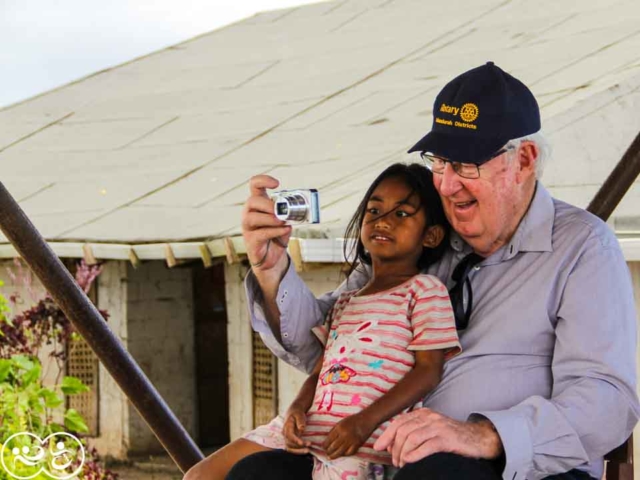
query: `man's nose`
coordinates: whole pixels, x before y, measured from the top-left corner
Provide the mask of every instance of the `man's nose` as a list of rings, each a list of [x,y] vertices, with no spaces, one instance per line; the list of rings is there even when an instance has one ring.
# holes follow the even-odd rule
[[[454,170],[450,163],[446,163],[444,169],[443,173],[441,174],[440,191],[439,193],[444,196],[450,196],[455,194],[462,188],[462,184],[458,175]]]

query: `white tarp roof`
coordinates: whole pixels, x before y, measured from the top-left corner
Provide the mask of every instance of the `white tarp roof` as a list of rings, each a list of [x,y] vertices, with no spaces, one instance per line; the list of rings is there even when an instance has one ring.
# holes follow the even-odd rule
[[[323,207],[323,224],[299,235],[338,237],[368,184],[389,162],[412,160],[403,152],[430,129],[432,103],[439,89],[455,75],[491,60],[525,82],[533,91],[542,107],[543,125],[556,149],[543,181],[558,196],[585,207],[640,129],[640,3],[636,0],[571,2],[516,0],[342,0],[265,13],[145,57],[96,74],[0,111],[0,178],[47,240],[54,243],[73,242],[79,253],[84,242],[134,245],[209,241],[239,234],[240,213],[250,175],[268,173],[281,179],[284,188],[319,188]],[[640,231],[637,183],[617,211],[613,226]],[[0,256],[12,251],[5,247]]]

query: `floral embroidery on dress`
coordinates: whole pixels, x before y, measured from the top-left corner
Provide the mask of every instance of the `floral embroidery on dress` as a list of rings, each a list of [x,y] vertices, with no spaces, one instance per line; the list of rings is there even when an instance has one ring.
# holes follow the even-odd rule
[[[341,383],[347,383],[354,377],[358,375],[357,371],[346,365],[350,358],[357,358],[357,356],[363,346],[373,347],[379,343],[378,339],[367,334],[367,332],[375,323],[368,321],[359,326],[352,335],[347,335],[337,336],[335,329],[328,340],[332,343],[332,350],[326,350],[330,352],[337,350],[338,354],[329,355],[326,360],[330,365],[320,376],[321,384],[327,388],[323,389],[322,395],[317,405],[319,411],[324,410],[331,411],[334,401],[334,392],[330,386]],[[358,405],[360,402],[358,397],[356,402],[352,399],[352,405]]]

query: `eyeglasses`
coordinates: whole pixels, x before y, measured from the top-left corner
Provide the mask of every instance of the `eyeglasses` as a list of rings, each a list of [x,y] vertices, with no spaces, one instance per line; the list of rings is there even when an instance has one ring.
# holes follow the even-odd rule
[[[436,155],[430,152],[422,152],[420,155],[425,164],[426,167],[434,173],[439,174],[444,174],[445,164],[449,163],[456,174],[463,178],[472,179],[476,179],[480,177],[480,166],[514,148],[511,145],[503,148],[479,164],[456,162],[441,156]]]

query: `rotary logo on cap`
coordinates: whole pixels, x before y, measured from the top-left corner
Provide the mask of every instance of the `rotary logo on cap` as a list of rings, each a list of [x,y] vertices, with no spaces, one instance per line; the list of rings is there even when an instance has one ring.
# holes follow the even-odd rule
[[[479,165],[490,159],[510,140],[524,137],[540,130],[540,114],[538,105],[530,90],[519,80],[513,77],[492,63],[488,63],[463,73],[447,83],[436,97],[433,106],[433,122],[431,131],[421,138],[409,151],[427,152],[462,163],[473,163]],[[479,111],[483,109],[483,118],[479,117]]]
[[[460,112],[460,116],[463,121],[468,122],[472,122],[476,120],[478,116],[479,112],[477,105],[470,103],[466,103],[461,107]]]

